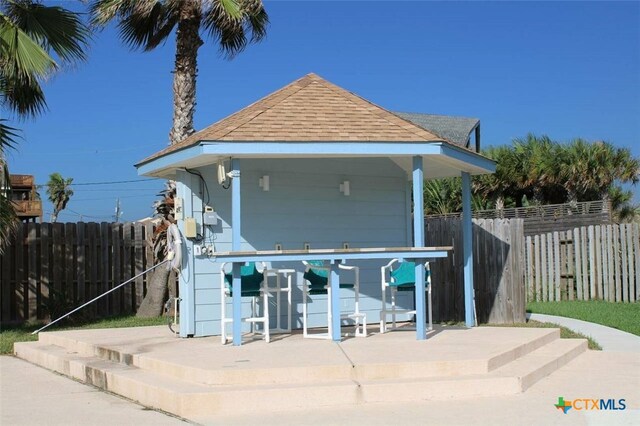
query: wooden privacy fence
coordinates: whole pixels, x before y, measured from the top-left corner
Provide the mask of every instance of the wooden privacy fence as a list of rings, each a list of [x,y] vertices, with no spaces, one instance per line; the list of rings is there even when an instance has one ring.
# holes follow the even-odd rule
[[[25,223],[18,230],[14,243],[9,246],[0,260],[0,317],[2,324],[19,323],[27,321],[52,319],[116,286],[152,266],[153,258],[151,239],[153,228],[151,224],[133,223],[81,223]],[[141,303],[149,276],[145,275],[83,309],[79,314],[84,318],[94,318],[133,313]]]
[[[524,248],[523,219],[473,219],[474,276],[477,318],[480,323],[512,323],[525,321]],[[462,241],[461,222],[460,218],[439,218],[426,220],[426,232],[427,246],[453,246],[453,252],[449,258],[435,261],[431,264],[433,286],[432,291],[434,314],[434,321],[464,321],[463,245]]]
[[[563,232],[555,232],[525,237],[527,298],[532,301],[593,300],[602,300],[620,302],[635,302],[640,300],[640,224],[629,224],[586,226]]]

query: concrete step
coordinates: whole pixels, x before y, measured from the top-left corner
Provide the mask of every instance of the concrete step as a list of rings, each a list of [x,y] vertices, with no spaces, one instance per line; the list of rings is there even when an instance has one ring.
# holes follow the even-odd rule
[[[519,383],[520,392],[523,392],[538,381],[552,373],[589,349],[587,339],[558,339],[490,373],[494,377],[506,377],[517,378]]]
[[[224,363],[214,367],[210,361],[210,348],[206,348],[204,362],[193,362],[198,355],[192,351],[189,355],[192,362],[185,363],[183,358],[169,356],[169,352],[147,351],[146,348],[153,344],[154,339],[148,340],[144,348],[124,344],[119,340],[89,343],[73,333],[63,332],[40,333],[40,342],[59,346],[83,356],[94,356],[105,360],[117,362],[162,374],[175,379],[207,385],[257,385],[298,384],[353,380],[359,381],[376,380],[420,379],[433,377],[464,376],[488,373],[559,339],[559,330],[545,329],[538,332],[530,340],[497,350],[487,356],[453,356],[457,348],[449,346],[437,353],[428,349],[422,358],[413,356],[409,359],[399,354],[399,346],[389,345],[386,349],[390,355],[382,362],[379,356],[374,356],[378,351],[380,341],[375,339],[388,336],[375,336],[369,339],[344,342],[338,346],[327,342],[305,341],[295,348],[296,356],[311,359],[323,350],[322,361],[295,365],[281,361],[279,366],[272,364],[252,364],[253,360],[243,365]],[[268,348],[273,353],[282,349],[273,343]],[[284,361],[287,354],[280,352],[279,359]],[[158,338],[159,343],[166,344],[166,338]],[[485,332],[488,327],[482,327],[476,332]],[[225,352],[218,355],[228,356],[230,348]],[[183,340],[168,344],[180,344]],[[451,355],[447,349],[453,349]]]
[[[323,405],[357,404],[362,402],[358,384],[350,380],[336,381],[310,385],[208,386],[174,379],[135,367],[90,356],[78,355],[58,346],[33,342],[15,344],[15,354],[20,358],[83,382],[128,398],[149,407],[159,409],[186,418],[197,416],[236,413],[250,404],[253,410],[302,408]]]
[[[132,366],[71,352],[58,346],[36,342],[16,343],[15,352],[18,357],[99,388],[104,389],[138,402],[146,406],[162,410],[184,418],[237,413],[250,404],[253,410],[285,410],[325,406],[352,405],[373,402],[403,402],[436,399],[460,399],[478,396],[490,396],[514,394],[519,392],[519,378],[483,375],[448,377],[435,377],[422,379],[370,380],[360,382],[353,380],[337,380],[320,383],[239,386],[229,385],[210,386],[179,380]]]

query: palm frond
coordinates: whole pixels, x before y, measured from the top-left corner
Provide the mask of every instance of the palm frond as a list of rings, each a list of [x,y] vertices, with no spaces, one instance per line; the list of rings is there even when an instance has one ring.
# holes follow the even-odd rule
[[[90,3],[89,10],[91,17],[91,22],[92,26],[100,28],[105,26],[112,20],[117,17],[123,17],[138,10],[144,11],[144,10],[149,8],[157,0],[97,0]]]
[[[16,112],[21,116],[34,116],[46,111],[47,105],[41,85],[37,79],[29,78],[22,78],[16,75],[7,75],[2,77],[2,83],[0,83],[0,92],[2,95],[2,103],[12,110]]]
[[[132,13],[122,18],[118,25],[122,39],[127,44],[134,49],[141,48],[146,51],[152,50],[167,39],[178,22],[179,16],[175,11],[165,6],[159,2],[155,2],[154,6],[145,13]]]
[[[3,161],[4,154],[8,148],[14,148],[17,144],[17,139],[21,138],[20,134],[18,129],[9,126],[5,124],[8,120],[0,118],[0,162],[4,163],[4,159]]]
[[[210,6],[203,11],[203,25],[213,39],[219,42],[221,53],[228,58],[232,58],[244,50],[249,43],[259,42],[266,36],[266,32],[269,22],[268,16],[261,1],[257,0],[214,0],[209,2]]]
[[[180,16],[180,2],[173,1],[145,0],[97,0],[91,4],[90,9],[92,24],[97,27],[103,27],[113,20],[117,18],[120,35],[124,42],[133,49],[141,49],[148,51],[153,49],[165,41],[171,33],[177,23]]]
[[[13,204],[4,194],[0,193],[0,254],[4,254],[4,249],[11,241],[19,223]]]
[[[91,38],[91,34],[88,28],[81,20],[78,14],[57,6],[46,6],[33,1],[24,0],[8,2],[6,7],[7,15],[20,29],[46,50],[51,50],[64,62],[69,63],[86,59],[85,51]]]
[[[57,64],[42,46],[41,46],[24,31],[11,21],[7,16],[0,14],[0,58],[0,70],[3,74],[3,78],[12,79],[22,78],[28,80],[33,80],[46,77],[50,72],[57,68]]]

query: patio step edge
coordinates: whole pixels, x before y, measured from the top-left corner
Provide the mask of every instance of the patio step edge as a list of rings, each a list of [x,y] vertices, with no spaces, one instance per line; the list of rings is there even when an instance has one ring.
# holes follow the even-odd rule
[[[554,372],[588,350],[588,343],[586,339],[558,339],[490,373],[493,377],[514,377],[518,379],[520,383],[521,392],[525,391],[540,380]]]
[[[350,380],[335,381],[318,384],[257,386],[207,386],[194,383],[181,381],[135,367],[90,356],[85,356],[58,346],[39,342],[24,342],[14,344],[14,355],[24,360],[90,385],[117,394],[146,406],[162,410],[186,418],[197,416],[217,414],[232,414],[246,408],[246,401],[251,400],[252,409],[267,409],[275,407],[294,409],[322,405],[362,404],[361,394],[358,384]],[[283,406],[284,400],[288,406]]]
[[[536,338],[490,358],[487,363],[487,372],[491,372],[530,354],[547,345],[553,342],[560,340],[560,328],[551,328],[549,329],[540,329],[543,330],[548,330],[548,332]]]

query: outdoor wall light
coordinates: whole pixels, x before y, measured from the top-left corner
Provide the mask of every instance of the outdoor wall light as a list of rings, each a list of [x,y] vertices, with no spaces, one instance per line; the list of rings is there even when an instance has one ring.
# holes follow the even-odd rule
[[[339,187],[340,192],[344,194],[345,196],[349,196],[350,194],[350,183],[349,181],[345,181],[341,183]]]
[[[270,187],[270,180],[268,175],[265,175],[260,178],[259,179],[259,185],[263,190],[264,191],[269,191]]]

